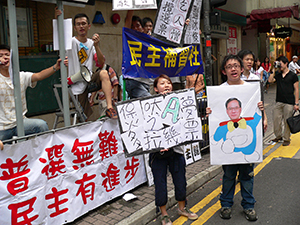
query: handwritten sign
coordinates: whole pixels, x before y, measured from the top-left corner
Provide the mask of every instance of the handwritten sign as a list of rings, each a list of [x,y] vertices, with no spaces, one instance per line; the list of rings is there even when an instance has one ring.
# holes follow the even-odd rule
[[[184,44],[200,44],[200,36],[199,32],[200,28],[200,17],[202,2],[202,0],[195,0],[193,3],[190,15],[189,17],[190,21],[188,26],[187,27],[185,34]]]
[[[113,0],[113,11],[118,10],[123,10],[140,9],[157,9],[157,7],[156,0],[134,0],[136,1],[130,0]]]
[[[147,153],[160,150],[160,149],[169,148],[186,143],[196,142],[202,139],[202,126],[200,118],[198,117],[197,104],[194,89],[187,89],[170,93],[164,96],[159,95],[131,100],[119,103],[117,106],[118,116],[121,128],[121,137],[125,148],[125,152],[127,156]]]
[[[153,35],[157,36],[165,40],[179,45],[183,43],[184,32],[185,34],[184,27],[186,26],[185,22],[187,18],[192,0],[162,0],[156,17],[153,31]]]

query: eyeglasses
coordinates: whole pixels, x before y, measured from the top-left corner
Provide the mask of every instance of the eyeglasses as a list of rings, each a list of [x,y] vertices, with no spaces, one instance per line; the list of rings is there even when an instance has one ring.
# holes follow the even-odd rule
[[[236,69],[242,67],[240,65],[236,64],[232,65],[227,65],[225,68],[229,70],[233,69],[232,68]]]

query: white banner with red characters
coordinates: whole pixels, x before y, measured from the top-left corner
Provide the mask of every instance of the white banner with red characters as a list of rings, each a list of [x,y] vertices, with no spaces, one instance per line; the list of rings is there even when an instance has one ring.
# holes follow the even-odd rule
[[[11,145],[6,145],[3,151],[0,151],[0,224],[61,224],[69,222],[112,199],[121,195],[147,181],[144,166],[143,156],[137,156],[125,158],[117,120],[110,119],[105,121],[99,121],[39,136],[33,139]]]

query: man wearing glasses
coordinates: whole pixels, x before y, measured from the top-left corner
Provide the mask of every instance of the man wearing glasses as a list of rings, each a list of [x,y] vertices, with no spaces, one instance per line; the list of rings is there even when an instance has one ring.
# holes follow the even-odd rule
[[[220,216],[223,219],[230,219],[232,215],[231,210],[233,203],[236,181],[237,172],[239,171],[239,178],[241,185],[242,202],[241,203],[246,219],[250,221],[256,221],[258,218],[254,209],[255,199],[253,195],[254,165],[253,163],[249,164],[240,164],[224,165],[222,166],[224,173],[222,181],[222,190],[220,198],[221,205]],[[236,55],[227,55],[224,59],[221,65],[222,73],[227,77],[227,81],[222,85],[252,85],[242,80],[241,79],[241,75],[244,70],[243,65],[243,61]],[[246,128],[247,130],[247,118],[244,118],[245,121],[241,121],[240,112],[241,114],[241,103],[237,98],[227,99],[226,105],[226,111],[231,121],[225,121],[226,125],[220,124],[225,128],[220,128],[227,130],[226,134],[220,134],[220,137],[227,138],[230,127],[229,125],[232,124],[232,133],[236,129],[242,129],[243,122],[246,122]],[[258,102],[258,107],[262,112],[264,109],[263,102]],[[249,147],[247,151],[254,151],[256,145],[251,146],[252,141],[248,146]],[[267,118],[264,116],[264,129],[267,129]],[[211,113],[209,106],[206,110],[207,114]],[[254,122],[259,119],[254,119],[254,117],[248,120]],[[215,134],[213,139],[217,140],[216,136]],[[229,141],[227,144],[230,145]]]

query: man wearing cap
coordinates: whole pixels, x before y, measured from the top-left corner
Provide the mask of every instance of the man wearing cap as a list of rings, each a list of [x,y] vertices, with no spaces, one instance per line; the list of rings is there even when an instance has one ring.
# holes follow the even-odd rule
[[[297,63],[298,58],[295,54],[292,58],[292,61],[290,62],[288,67],[289,69],[290,70],[296,74],[300,74],[300,67]]]

